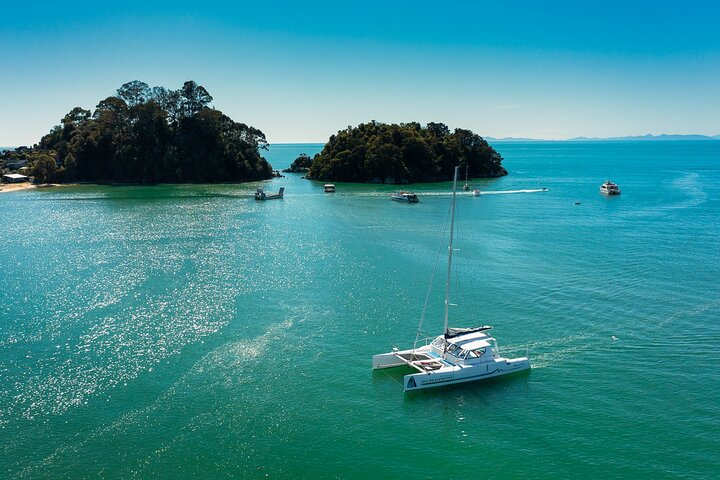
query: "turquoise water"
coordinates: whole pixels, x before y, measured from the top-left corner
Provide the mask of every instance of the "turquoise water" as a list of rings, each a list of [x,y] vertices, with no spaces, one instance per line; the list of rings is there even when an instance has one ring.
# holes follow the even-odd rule
[[[453,278],[453,325],[492,324],[504,355],[530,355],[533,371],[493,381],[403,395],[398,373],[371,372],[371,355],[411,345],[430,283],[425,331],[438,334],[442,328],[443,237],[449,206],[449,184],[412,185],[422,202],[414,206],[389,201],[392,186],[339,184],[337,194],[322,194],[322,184],[291,175],[258,184],[136,187],[81,186],[0,194],[3,222],[0,243],[0,478],[461,478],[480,475],[487,478],[715,478],[720,472],[720,261],[720,142],[498,143],[509,177],[471,182],[475,188],[498,194],[458,198],[458,258]],[[322,145],[276,145],[266,155],[276,169],[286,167],[300,153],[315,154]],[[250,195],[259,184],[272,191],[287,187],[282,201],[255,202]],[[605,199],[597,189],[607,177],[621,185],[622,196]],[[547,192],[518,192],[545,187]]]

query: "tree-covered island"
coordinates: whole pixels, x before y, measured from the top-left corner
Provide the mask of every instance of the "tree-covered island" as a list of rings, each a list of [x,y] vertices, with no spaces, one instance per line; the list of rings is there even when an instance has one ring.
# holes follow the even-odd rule
[[[289,168],[283,170],[283,172],[297,173],[301,173],[308,172],[311,165],[312,165],[313,159],[306,154],[302,152],[292,163]]]
[[[502,158],[483,138],[469,130],[456,129],[451,133],[448,127],[441,123],[429,123],[424,127],[416,122],[397,124],[385,124],[374,121],[345,129],[332,136],[319,154],[315,156],[306,178],[329,181],[372,183],[403,183],[444,181],[452,179],[454,167],[460,165],[464,174],[467,167],[468,178],[507,176],[507,171],[501,166]]]
[[[213,99],[206,89],[192,81],[187,81],[179,90],[169,90],[163,87],[150,87],[141,81],[132,81],[121,86],[115,95],[100,101],[93,112],[79,107],[73,108],[62,120],[61,125],[56,126],[31,149],[25,148],[15,152],[5,152],[7,163],[20,155],[27,160],[29,170],[38,182],[72,182],[77,181],[131,183],[204,183],[249,181],[272,178],[272,167],[260,154],[260,150],[268,148],[265,136],[260,130],[234,120],[208,105]]]

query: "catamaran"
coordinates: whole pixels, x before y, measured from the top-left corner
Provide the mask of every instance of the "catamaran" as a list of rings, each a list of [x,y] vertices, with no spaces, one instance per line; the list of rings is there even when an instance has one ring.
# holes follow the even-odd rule
[[[486,379],[529,369],[531,366],[528,357],[504,358],[499,352],[496,340],[488,334],[492,326],[479,326],[467,328],[449,328],[450,286],[450,279],[452,267],[453,243],[458,167],[455,167],[450,218],[450,230],[448,252],[447,277],[445,287],[444,333],[431,340],[425,339],[425,344],[419,347],[422,324],[421,320],[413,348],[405,350],[394,348],[389,352],[373,356],[373,369],[380,369],[404,366],[410,367],[418,372],[405,375],[403,379],[404,392]]]

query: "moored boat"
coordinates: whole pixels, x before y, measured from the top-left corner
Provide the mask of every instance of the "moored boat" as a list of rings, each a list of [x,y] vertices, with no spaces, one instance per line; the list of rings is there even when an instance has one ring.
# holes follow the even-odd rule
[[[333,193],[337,190],[335,190],[335,185],[333,184],[325,184],[324,187],[324,193]]]
[[[619,195],[621,192],[617,184],[614,183],[609,180],[605,181],[600,187],[600,193],[607,195]]]
[[[266,193],[262,188],[258,188],[255,193],[255,199],[258,200],[282,199],[284,195],[284,187],[281,187],[277,193]]]

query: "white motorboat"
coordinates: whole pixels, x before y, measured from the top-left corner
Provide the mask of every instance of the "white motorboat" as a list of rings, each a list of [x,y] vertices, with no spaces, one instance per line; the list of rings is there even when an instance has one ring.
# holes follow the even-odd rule
[[[600,193],[607,195],[619,195],[621,192],[617,184],[614,183],[609,180],[605,181],[600,187]]]
[[[266,193],[262,188],[258,188],[255,193],[255,199],[258,200],[282,199],[284,195],[284,187],[281,187],[277,193]]]
[[[325,184],[324,187],[324,193],[335,193],[335,185],[333,184]]]
[[[418,203],[419,199],[416,194],[411,192],[405,191],[401,191],[391,195],[391,199],[397,201],[409,203]]]
[[[458,166],[455,171],[450,217],[450,230],[448,254],[447,277],[445,287],[445,300],[444,333],[432,339],[427,337],[424,345],[417,347],[421,337],[422,320],[418,330],[414,347],[406,350],[393,349],[389,352],[373,356],[373,369],[380,369],[404,366],[413,368],[416,372],[403,376],[404,392],[486,379],[529,369],[531,366],[528,357],[504,358],[499,352],[496,340],[488,334],[492,327],[482,326],[467,328],[448,328],[450,297],[450,279],[452,267],[453,239]]]

